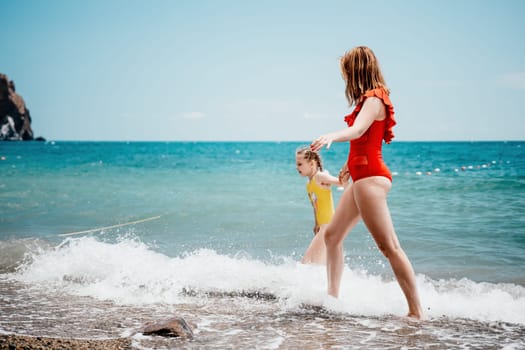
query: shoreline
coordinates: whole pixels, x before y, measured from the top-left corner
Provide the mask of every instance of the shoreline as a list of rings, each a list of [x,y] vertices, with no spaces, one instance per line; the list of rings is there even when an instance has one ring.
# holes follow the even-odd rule
[[[67,350],[71,349],[80,350],[123,350],[132,349],[131,343],[131,339],[127,338],[101,339],[81,339],[57,337],[46,337],[11,334],[0,334],[0,350],[12,350],[16,349],[33,350],[49,349],[58,350]]]

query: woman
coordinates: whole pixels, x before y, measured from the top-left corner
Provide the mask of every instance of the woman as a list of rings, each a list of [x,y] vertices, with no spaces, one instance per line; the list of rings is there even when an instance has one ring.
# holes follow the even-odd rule
[[[328,150],[332,143],[350,141],[350,151],[347,163],[348,170],[353,182],[347,186],[341,197],[332,220],[326,229],[325,240],[327,251],[327,264],[328,292],[331,296],[338,297],[343,267],[343,241],[351,229],[362,219],[381,251],[389,261],[398,282],[407,300],[409,310],[407,316],[419,319],[423,317],[415,280],[415,275],[410,262],[400,246],[394,228],[387,203],[387,196],[392,184],[392,175],[383,161],[381,152],[383,139],[388,144],[393,137],[392,129],[395,123],[393,106],[389,98],[389,90],[384,79],[378,62],[372,50],[367,47],[359,46],[344,54],[340,61],[342,74],[346,84],[345,93],[350,106],[355,105],[353,112],[344,118],[349,126],[342,130],[323,135],[314,140],[311,145],[312,151],[319,151],[324,145]]]

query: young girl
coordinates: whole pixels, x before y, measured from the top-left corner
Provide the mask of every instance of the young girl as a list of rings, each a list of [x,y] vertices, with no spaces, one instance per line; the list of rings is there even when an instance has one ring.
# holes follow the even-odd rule
[[[361,218],[373,237],[378,247],[389,261],[398,282],[407,300],[409,317],[421,319],[423,315],[416,284],[414,271],[408,258],[401,247],[394,229],[387,202],[387,195],[392,185],[392,176],[382,157],[382,142],[390,143],[394,135],[392,129],[396,123],[394,116],[394,109],[389,97],[389,90],[384,79],[378,62],[372,50],[367,47],[361,46],[353,49],[345,54],[340,61],[341,72],[346,86],[345,93],[350,106],[355,106],[353,112],[344,118],[348,128],[322,135],[312,142],[311,149],[315,152],[324,147],[329,148],[333,142],[350,142],[350,149],[347,165],[353,182],[347,186],[339,201],[335,214],[325,232],[325,240],[327,252],[327,264],[328,294],[338,298],[344,262],[343,249],[343,241],[349,232]]]
[[[334,208],[331,185],[341,185],[339,179],[323,171],[321,156],[307,147],[296,150],[296,164],[297,170],[301,176],[308,177],[309,181],[306,186],[308,195],[314,210],[315,225],[313,230],[315,235],[305,253],[301,262],[306,263],[326,264],[326,249],[324,241],[324,232],[334,213]]]

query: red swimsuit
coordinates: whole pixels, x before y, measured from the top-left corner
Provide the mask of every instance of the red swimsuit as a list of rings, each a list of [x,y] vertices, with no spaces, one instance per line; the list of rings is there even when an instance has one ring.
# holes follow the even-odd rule
[[[386,108],[386,116],[384,120],[380,121],[374,121],[369,128],[361,137],[350,142],[350,151],[347,164],[352,180],[355,182],[360,179],[373,176],[385,176],[392,182],[392,175],[382,158],[382,143],[383,139],[389,144],[394,136],[392,130],[396,122],[394,118],[394,111],[393,106],[386,91],[380,87],[376,89],[367,91],[364,95],[364,99],[358,103],[352,113],[345,117],[345,121],[348,126],[352,126],[359,113],[366,98],[374,96],[381,99]]]

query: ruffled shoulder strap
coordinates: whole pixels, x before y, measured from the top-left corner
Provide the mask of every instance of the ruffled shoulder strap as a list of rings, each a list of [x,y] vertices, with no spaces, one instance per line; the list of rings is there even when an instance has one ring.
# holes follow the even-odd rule
[[[385,130],[383,138],[386,143],[390,143],[394,136],[392,129],[396,125],[396,121],[394,117],[394,108],[392,103],[387,92],[382,88],[378,88],[371,90],[369,90],[362,96],[366,97],[359,103],[358,103],[352,113],[346,116],[345,117],[345,121],[350,127],[354,122],[366,98],[371,97],[377,97],[381,99],[386,108],[387,115],[385,121]]]

